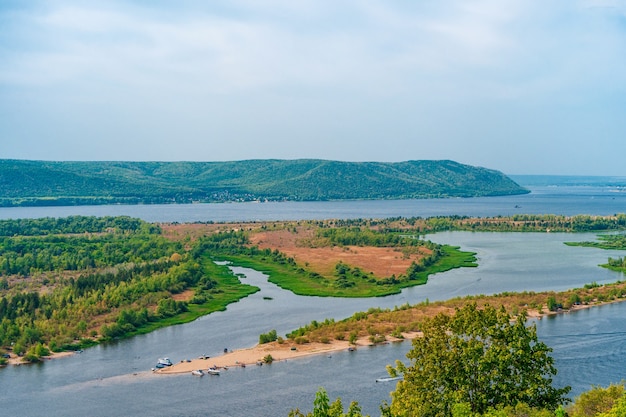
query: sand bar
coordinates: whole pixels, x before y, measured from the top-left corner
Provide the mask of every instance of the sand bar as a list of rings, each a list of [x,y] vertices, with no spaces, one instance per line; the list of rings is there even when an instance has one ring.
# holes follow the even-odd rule
[[[222,355],[204,359],[200,358],[180,362],[168,367],[155,370],[155,373],[169,374],[174,373],[185,373],[200,369],[205,370],[210,367],[224,368],[256,365],[268,355],[272,356],[274,362],[304,357],[312,355],[329,354],[341,351],[346,351],[350,348],[356,349],[373,345],[368,339],[359,339],[353,346],[347,341],[334,341],[327,343],[314,343],[296,344],[290,341],[286,341],[281,344],[274,342],[259,345],[249,348],[230,351]],[[404,339],[411,339],[416,337],[418,333],[404,333]],[[388,337],[386,343],[403,340]]]

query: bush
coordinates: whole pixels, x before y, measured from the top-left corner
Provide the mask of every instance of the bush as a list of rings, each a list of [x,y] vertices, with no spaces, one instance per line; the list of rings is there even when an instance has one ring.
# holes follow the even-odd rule
[[[259,337],[259,344],[264,344],[272,342],[277,340],[278,336],[276,330],[271,330],[270,332],[263,334],[262,333]]]
[[[297,344],[304,344],[309,342],[309,341],[306,337],[300,336],[299,336],[295,338],[294,341]]]

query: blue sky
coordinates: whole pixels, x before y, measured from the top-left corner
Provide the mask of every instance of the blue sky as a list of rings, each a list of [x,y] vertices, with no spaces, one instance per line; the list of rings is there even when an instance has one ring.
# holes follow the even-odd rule
[[[446,159],[500,170],[508,174],[626,175],[626,0],[376,0],[156,1],[124,0],[89,1],[65,0],[27,1],[1,0],[0,15],[0,158],[59,160],[215,161],[223,160],[316,158],[351,161],[398,161],[422,159]]]

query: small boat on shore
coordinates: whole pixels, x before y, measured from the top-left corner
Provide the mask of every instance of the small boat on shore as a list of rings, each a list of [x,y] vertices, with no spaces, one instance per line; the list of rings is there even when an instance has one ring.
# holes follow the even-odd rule
[[[157,365],[170,366],[172,366],[172,363],[170,359],[166,357],[164,358],[159,358],[158,361]]]

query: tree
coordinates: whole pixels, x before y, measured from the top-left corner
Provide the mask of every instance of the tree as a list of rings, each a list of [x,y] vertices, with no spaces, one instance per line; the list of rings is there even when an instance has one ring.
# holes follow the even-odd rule
[[[425,321],[422,327],[423,337],[414,338],[412,349],[406,354],[411,363],[408,367],[398,360],[395,368],[389,367],[391,376],[403,375],[392,395],[392,404],[382,406],[387,414],[395,416],[452,416],[454,407],[464,403],[471,412],[480,414],[504,406],[515,406],[522,403],[534,408],[556,409],[558,405],[567,400],[564,396],[570,391],[569,387],[559,389],[552,387],[552,377],[556,372],[550,353],[551,349],[543,343],[538,341],[535,326],[527,327],[525,312],[514,321],[504,308],[497,310],[489,305],[479,309],[475,304],[468,304],[451,316],[443,313]]]
[[[572,417],[591,417],[596,416],[601,413],[606,413],[612,408],[617,400],[624,395],[624,384],[612,384],[605,388],[595,386],[590,390],[581,394],[567,410],[569,415]]]
[[[613,407],[608,412],[599,414],[598,413],[597,417],[622,417],[626,416],[626,394],[617,399]]]
[[[311,413],[305,414],[301,413],[299,409],[291,410],[288,417],[369,417],[367,416],[362,416],[361,409],[357,402],[352,402],[349,407],[347,413],[344,413],[343,405],[341,399],[338,398],[331,404],[327,393],[324,388],[319,388],[316,394],[313,411]]]

